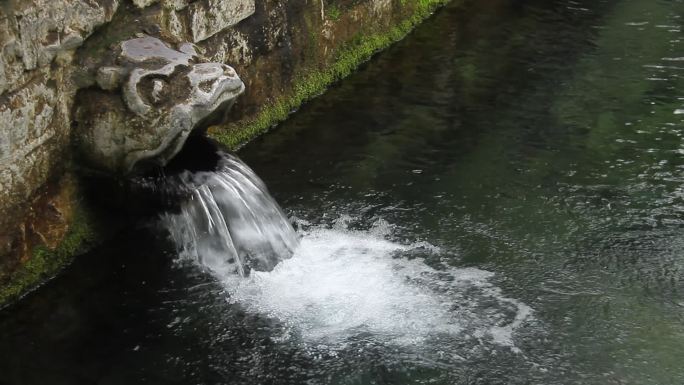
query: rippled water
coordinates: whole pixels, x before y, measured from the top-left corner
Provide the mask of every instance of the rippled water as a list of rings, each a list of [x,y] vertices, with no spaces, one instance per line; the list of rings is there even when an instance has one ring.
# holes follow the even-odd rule
[[[153,230],[131,231],[82,258],[57,279],[0,316],[0,383],[14,384],[234,384],[679,384],[684,383],[684,220],[684,182],[682,1],[670,0],[486,1],[461,1],[448,6],[410,36],[238,154],[261,176],[297,227],[301,246],[272,272],[256,273],[246,279],[216,275],[178,258],[172,246]]]

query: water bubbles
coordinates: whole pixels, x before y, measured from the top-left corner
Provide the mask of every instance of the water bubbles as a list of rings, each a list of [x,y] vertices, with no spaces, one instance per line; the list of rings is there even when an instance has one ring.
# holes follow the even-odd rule
[[[336,351],[357,342],[419,348],[443,346],[447,350],[447,341],[472,339],[473,345],[496,345],[520,352],[514,343],[514,332],[532,316],[532,309],[519,301],[505,297],[499,288],[490,283],[493,273],[475,268],[455,268],[444,265],[434,268],[427,265],[422,258],[415,256],[417,248],[422,253],[439,253],[440,249],[425,242],[403,245],[386,239],[390,225],[383,220],[376,221],[370,230],[352,231],[340,226],[340,222],[348,222],[350,217],[342,217],[330,228],[320,226],[303,233],[300,244],[291,258],[283,261],[270,272],[253,272],[248,278],[223,277],[231,302],[241,305],[249,311],[277,319],[285,325],[284,338]]]
[[[449,351],[453,345],[469,345],[471,349],[496,346],[518,353],[514,334],[532,315],[531,307],[507,297],[491,281],[494,273],[474,268],[456,268],[440,261],[447,252],[425,241],[400,243],[391,239],[397,227],[380,217],[365,225],[350,215],[340,215],[329,225],[313,225],[305,220],[294,218],[298,234],[268,192],[262,181],[243,163],[233,156],[222,153],[217,170],[180,174],[185,188],[194,192],[182,205],[179,213],[166,213],[162,220],[176,244],[181,259],[190,260],[209,271],[224,284],[230,302],[253,314],[273,319],[272,339],[279,343],[293,342],[318,353],[348,350],[350,346],[363,349],[381,345],[438,352]]]

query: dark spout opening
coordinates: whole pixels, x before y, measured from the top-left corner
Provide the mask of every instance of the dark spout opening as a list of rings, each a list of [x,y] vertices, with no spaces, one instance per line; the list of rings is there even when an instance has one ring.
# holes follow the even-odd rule
[[[106,176],[96,176],[89,178],[90,195],[98,202],[111,209],[137,219],[156,216],[163,212],[177,210],[181,203],[191,196],[195,187],[187,184],[183,177],[187,173],[209,172],[216,170],[221,158],[220,154],[226,151],[220,144],[204,135],[192,135],[187,140],[180,152],[164,167],[152,162],[138,166],[134,173],[125,177],[113,178]]]
[[[174,176],[186,172],[214,171],[220,158],[219,153],[223,150],[219,143],[204,135],[198,134],[189,136],[182,148],[164,167],[152,162],[146,164],[142,164],[136,170],[131,177],[132,180],[143,178],[166,176]]]
[[[180,152],[165,166],[161,167],[156,165],[130,177],[127,181],[127,193],[135,202],[144,202],[145,207],[150,207],[156,212],[175,209],[179,204],[193,193],[195,186],[189,185],[183,176],[189,173],[207,172],[216,170],[220,159],[220,153],[224,150],[217,142],[203,135],[192,135],[187,140]]]

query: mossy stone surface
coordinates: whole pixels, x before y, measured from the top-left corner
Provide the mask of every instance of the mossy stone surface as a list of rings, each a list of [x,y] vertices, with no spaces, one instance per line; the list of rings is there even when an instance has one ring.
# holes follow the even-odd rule
[[[283,120],[305,102],[321,94],[331,85],[349,75],[363,63],[369,60],[373,55],[405,37],[409,32],[428,17],[438,8],[450,2],[452,0],[400,0],[402,11],[405,15],[394,27],[367,34],[359,33],[338,50],[331,64],[318,68],[305,70],[293,79],[291,91],[275,97],[273,101],[262,106],[259,112],[252,117],[248,117],[234,124],[212,127],[208,130],[211,136],[233,150],[237,149]],[[333,16],[335,20],[341,19],[343,10],[334,6]],[[316,33],[312,30],[309,35],[315,37]]]
[[[64,267],[70,263],[76,255],[86,250],[100,239],[102,233],[92,213],[83,204],[78,204],[74,210],[71,222],[64,238],[55,248],[49,248],[45,246],[40,246],[33,249],[30,258],[16,270],[10,274],[5,285],[0,286],[0,308],[7,306],[55,275]]]

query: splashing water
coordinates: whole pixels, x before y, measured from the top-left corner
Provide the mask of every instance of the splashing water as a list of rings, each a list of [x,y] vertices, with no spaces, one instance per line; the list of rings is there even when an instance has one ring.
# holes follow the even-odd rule
[[[531,308],[516,300],[505,297],[500,290],[489,282],[494,273],[472,268],[456,268],[442,264],[432,267],[416,255],[439,256],[440,249],[426,242],[405,245],[390,241],[392,226],[380,218],[368,231],[352,231],[347,228],[354,219],[344,215],[337,219],[332,227],[311,227],[303,220],[299,227],[310,229],[300,231],[301,240],[277,204],[268,193],[264,184],[247,166],[234,156],[219,151],[220,159],[216,171],[184,172],[180,174],[181,188],[192,193],[181,205],[179,213],[166,213],[162,220],[176,244],[181,259],[190,260],[211,271],[226,287],[230,302],[241,305],[251,312],[274,318],[284,325],[282,338],[299,340],[314,346],[336,349],[360,338],[402,346],[429,346],[455,339],[473,339],[475,345],[488,343],[519,351],[513,341],[513,332],[531,316]]]
[[[513,341],[513,333],[532,315],[532,309],[519,301],[505,297],[500,290],[489,282],[494,273],[474,268],[430,267],[415,253],[440,253],[440,249],[424,242],[408,245],[399,244],[385,239],[377,227],[385,227],[382,220],[371,231],[353,231],[337,226],[333,228],[318,227],[302,232],[303,237],[292,258],[282,262],[271,272],[256,272],[246,279],[223,277],[231,302],[241,304],[250,311],[275,318],[287,324],[285,338],[301,338],[304,342],[318,346],[339,347],[362,336],[400,346],[426,346],[456,338],[474,338],[477,344],[489,343],[510,348],[518,353]]]
[[[298,242],[296,233],[279,207],[268,192],[265,185],[252,170],[235,156],[219,151],[219,160],[216,171],[184,172],[178,176],[183,188],[191,192],[189,198],[182,203],[178,214],[166,213],[162,218],[162,223],[168,230],[182,258],[192,260],[222,276],[234,275],[247,276],[251,270],[271,270],[280,260],[290,257]]]

